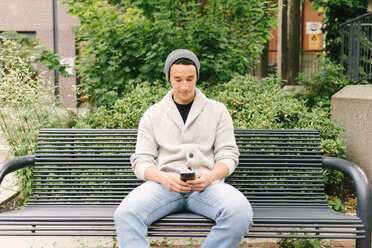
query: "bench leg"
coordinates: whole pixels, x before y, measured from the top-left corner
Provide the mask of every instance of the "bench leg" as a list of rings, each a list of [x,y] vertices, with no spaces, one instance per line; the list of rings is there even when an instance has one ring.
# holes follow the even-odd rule
[[[371,236],[367,237],[364,239],[357,239],[356,242],[356,248],[370,248],[371,246],[371,237],[369,237]]]

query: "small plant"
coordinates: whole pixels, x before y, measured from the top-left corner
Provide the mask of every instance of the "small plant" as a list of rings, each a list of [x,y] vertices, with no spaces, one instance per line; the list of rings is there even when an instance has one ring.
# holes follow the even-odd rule
[[[118,244],[117,237],[115,236],[111,237],[113,238],[113,248],[118,248]]]
[[[159,240],[153,241],[150,240],[151,247],[152,246],[164,246],[172,248],[173,246],[174,245],[170,242],[171,241],[166,238],[168,237],[163,237],[163,238],[160,242]]]
[[[189,248],[193,248],[195,244],[196,245],[198,242],[198,240],[194,239],[191,237],[183,242],[186,242],[184,243],[188,242],[188,246],[187,247]]]
[[[328,201],[328,205],[334,210],[338,212],[346,213],[344,212],[346,212],[346,208],[344,204],[343,203],[340,198],[336,197],[331,197],[327,195]]]
[[[278,248],[320,248],[322,247],[322,243],[320,239],[304,239],[286,238],[282,238],[277,242]]]

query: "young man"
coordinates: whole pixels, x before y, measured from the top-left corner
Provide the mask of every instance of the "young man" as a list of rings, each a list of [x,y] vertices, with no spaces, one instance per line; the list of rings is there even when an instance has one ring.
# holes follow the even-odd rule
[[[164,74],[173,87],[162,100],[148,109],[144,114],[139,124],[136,148],[135,154],[131,158],[132,167],[137,177],[146,181],[130,193],[122,202],[115,212],[115,220],[119,244],[121,248],[137,248],[150,247],[147,238],[147,227],[153,222],[171,213],[186,210],[200,214],[216,221],[216,225],[211,230],[202,247],[207,248],[232,248],[238,245],[252,223],[253,212],[248,200],[238,190],[224,182],[224,178],[231,174],[237,165],[239,154],[235,139],[232,120],[226,108],[223,104],[207,98],[200,90],[195,87],[199,77],[200,65],[199,61],[195,54],[188,50],[178,49],[170,53],[165,63]],[[180,178],[180,173],[191,171],[196,173],[195,179],[184,182]]]

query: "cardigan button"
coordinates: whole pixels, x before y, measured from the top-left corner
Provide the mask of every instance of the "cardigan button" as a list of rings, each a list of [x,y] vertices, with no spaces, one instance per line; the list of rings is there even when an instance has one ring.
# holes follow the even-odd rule
[[[189,155],[190,158],[193,158],[193,154],[191,152]]]

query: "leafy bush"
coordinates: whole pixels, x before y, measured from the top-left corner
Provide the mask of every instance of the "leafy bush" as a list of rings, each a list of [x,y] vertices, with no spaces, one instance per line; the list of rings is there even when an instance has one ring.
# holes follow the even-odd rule
[[[314,72],[308,73],[300,73],[298,80],[298,84],[304,86],[305,88],[304,92],[300,93],[299,96],[307,101],[307,105],[311,107],[317,105],[324,103],[330,107],[331,96],[337,92],[350,83],[350,82],[347,76],[341,73],[342,67],[338,62],[333,62],[328,58],[321,56],[320,58],[320,62],[315,68]]]
[[[307,106],[310,108],[313,113],[317,115],[318,119],[322,121],[322,126],[326,126],[333,125],[330,123],[325,123],[331,121],[329,114],[331,110],[331,96],[350,83],[349,78],[341,73],[342,66],[337,62],[333,62],[328,58],[322,55],[320,58],[320,62],[314,72],[307,74],[301,73],[298,78],[298,84],[305,87],[304,91],[297,94],[296,97],[305,101]],[[352,181],[338,170],[327,169],[322,173],[326,183],[326,189],[327,194],[332,194],[332,197],[339,197],[343,201],[347,201],[349,197],[353,195],[354,189]],[[326,129],[329,137],[332,139],[322,140],[322,146],[324,154],[330,156],[343,157],[346,152],[346,146],[343,139],[336,139],[338,136],[338,132],[333,132],[336,130],[330,127]],[[335,202],[329,201],[331,206],[335,205]],[[333,208],[339,210],[341,208]]]
[[[169,83],[151,85],[148,83],[144,83],[135,87],[131,87],[128,92],[123,95],[122,99],[117,100],[112,107],[106,107],[102,106],[97,108],[92,109],[86,114],[76,118],[76,123],[74,127],[79,128],[137,128],[141,117],[147,108],[159,101],[160,101],[170,88],[171,87]]]
[[[276,22],[275,15],[271,14],[275,11],[276,5],[267,0],[259,0],[245,1],[241,0],[227,1],[216,0],[206,4],[202,4],[194,0],[183,1],[165,0],[132,0],[112,1],[121,4],[115,6],[104,0],[64,0],[68,5],[69,12],[80,19],[80,26],[76,28],[75,34],[79,41],[80,55],[78,59],[77,71],[81,79],[81,91],[87,95],[91,104],[110,106],[125,93],[126,85],[145,82],[164,81],[163,66],[167,55],[176,48],[184,48],[189,49],[196,53],[203,65],[201,69],[201,81],[211,84],[229,81],[233,76],[232,72],[243,74],[247,73],[253,66],[265,43],[270,37],[270,29]]]
[[[234,122],[235,128],[279,129],[283,128],[290,129],[314,129],[318,130],[320,134],[322,151],[324,155],[340,157],[344,156],[345,150],[344,141],[339,138],[342,128],[336,126],[330,116],[330,109],[317,106],[312,109],[306,106],[305,101],[296,98],[293,92],[281,89],[282,82],[275,78],[264,78],[261,83],[255,78],[248,76],[237,76],[228,83],[209,88],[206,94],[225,104],[230,112]]]
[[[274,78],[266,78],[260,83],[256,78],[249,76],[236,76],[230,82],[223,84],[201,88],[205,92],[208,97],[218,100],[226,105],[232,117],[235,128],[270,129],[290,128],[297,129],[316,129],[320,131],[322,151],[325,155],[340,157],[344,156],[345,150],[344,141],[338,137],[343,128],[336,127],[330,116],[329,108],[323,108],[319,106],[313,109],[308,108],[303,100],[295,98],[294,93],[281,89],[281,81]],[[129,91],[111,107],[100,107],[89,112],[89,113],[78,118],[76,127],[105,128],[137,128],[141,116],[148,107],[162,99],[162,98],[170,88],[170,84],[156,84],[155,86],[148,83],[145,83],[127,90]]]
[[[53,127],[59,125],[59,119],[55,108],[53,96],[53,88],[51,83],[45,76],[36,74],[29,61],[34,61],[33,53],[27,48],[23,47],[17,42],[1,37],[2,39],[2,48],[0,51],[0,127],[10,147],[10,155],[15,156],[21,156],[30,154],[34,154],[36,147],[36,138],[40,129],[44,127]],[[23,200],[27,199],[31,190],[31,186],[33,171],[32,167],[17,171],[18,184],[22,190],[18,199]]]
[[[322,154],[327,156],[340,157],[344,157],[346,152],[345,140],[339,137],[344,128],[335,125],[330,115],[330,107],[324,106],[320,103],[311,108],[306,105],[306,101],[301,99],[296,98],[294,92],[281,89],[282,82],[275,78],[265,78],[260,83],[256,78],[240,76],[237,76],[228,83],[211,88],[208,90],[213,98],[224,103],[230,112],[234,122],[235,128],[279,129],[314,129],[318,130],[320,134]],[[333,192],[341,193],[344,188],[343,183],[347,180],[341,172],[334,170],[327,169],[323,171],[323,176],[326,186],[326,193]]]
[[[69,68],[69,66],[65,64],[61,64],[59,55],[54,53],[53,51],[48,50],[46,46],[41,46],[38,39],[33,39],[26,35],[18,33],[14,31],[1,32],[1,36],[6,39],[14,40],[21,45],[17,48],[22,51],[25,55],[33,59],[32,62],[40,62],[44,66],[50,70],[55,70],[59,72],[61,76],[66,77],[70,77],[72,76],[65,70]],[[37,72],[31,67],[30,69],[35,73]]]

